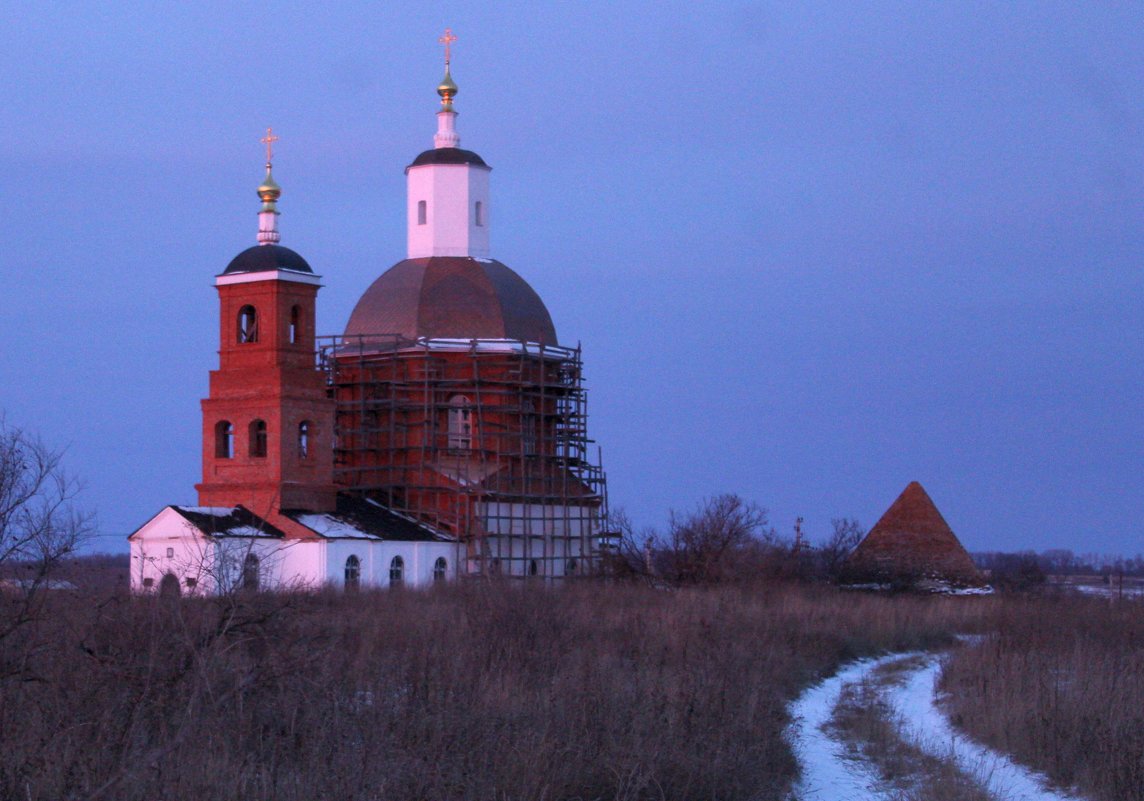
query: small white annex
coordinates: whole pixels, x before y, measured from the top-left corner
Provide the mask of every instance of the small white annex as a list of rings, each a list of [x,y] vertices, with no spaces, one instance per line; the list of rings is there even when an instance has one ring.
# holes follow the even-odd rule
[[[242,590],[316,590],[328,587],[348,590],[397,587],[426,587],[457,578],[459,544],[372,501],[341,496],[335,513],[281,512],[290,526],[276,526],[243,507],[168,506],[129,536],[131,555],[131,589],[137,593],[162,592],[172,594],[213,595]]]

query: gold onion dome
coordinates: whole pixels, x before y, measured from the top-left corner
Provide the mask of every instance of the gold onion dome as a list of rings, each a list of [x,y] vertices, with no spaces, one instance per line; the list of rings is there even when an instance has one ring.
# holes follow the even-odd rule
[[[270,204],[276,202],[279,198],[281,194],[281,188],[274,180],[272,176],[270,164],[267,164],[267,171],[265,179],[259,186],[257,190],[260,199],[265,203]]]
[[[458,92],[458,88],[451,76],[448,65],[446,65],[446,69],[444,77],[437,88],[437,92],[442,99],[442,105],[447,108],[451,107],[453,98]]]

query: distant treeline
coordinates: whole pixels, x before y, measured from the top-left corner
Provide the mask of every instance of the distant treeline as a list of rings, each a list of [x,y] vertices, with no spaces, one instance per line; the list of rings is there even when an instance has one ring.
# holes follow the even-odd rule
[[[972,554],[975,564],[981,569],[990,571],[994,574],[1007,574],[1018,570],[1038,571],[1043,575],[1071,576],[1080,575],[1107,575],[1144,577],[1144,554],[1128,557],[1107,554],[1085,553],[1077,554],[1067,549],[1051,549],[1040,552],[1028,551],[1012,553],[998,552],[980,552]]]

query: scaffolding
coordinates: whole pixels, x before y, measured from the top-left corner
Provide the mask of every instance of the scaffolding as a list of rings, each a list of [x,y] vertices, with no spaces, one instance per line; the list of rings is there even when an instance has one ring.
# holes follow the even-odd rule
[[[344,490],[364,495],[457,540],[467,575],[562,579],[598,571],[607,515],[606,481],[599,450],[587,434],[587,395],[583,385],[580,349],[501,339],[410,339],[395,335],[324,337],[319,343],[320,360],[335,404],[335,480]]]

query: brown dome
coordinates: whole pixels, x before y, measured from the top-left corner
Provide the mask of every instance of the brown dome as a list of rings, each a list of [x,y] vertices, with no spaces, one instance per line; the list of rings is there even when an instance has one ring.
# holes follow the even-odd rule
[[[550,315],[537,293],[516,273],[499,261],[466,257],[431,257],[403,260],[381,275],[361,297],[351,315],[345,331],[346,337],[395,334],[408,338],[469,338],[510,339],[554,345],[558,343]]]

